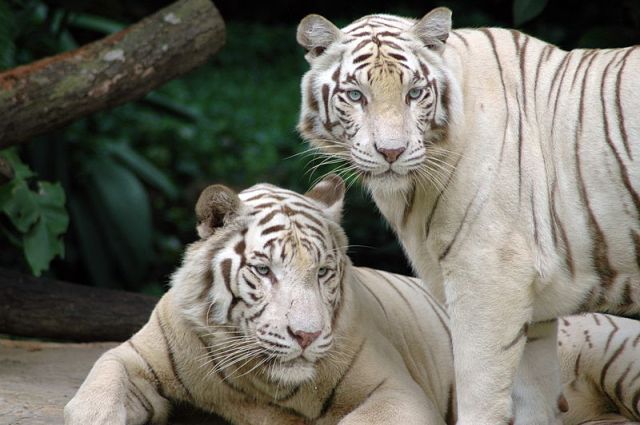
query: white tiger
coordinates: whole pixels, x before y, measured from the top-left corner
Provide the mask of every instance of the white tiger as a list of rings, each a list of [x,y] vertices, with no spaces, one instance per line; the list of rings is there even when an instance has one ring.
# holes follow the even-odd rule
[[[173,276],[172,287],[153,312],[148,324],[127,342],[101,356],[80,389],[64,410],[66,425],[81,425],[165,423],[172,403],[186,402],[221,415],[236,424],[427,424],[455,424],[453,363],[447,313],[417,279],[352,266],[345,253],[347,241],[338,223],[345,186],[338,177],[330,177],[304,196],[270,185],[258,185],[238,194],[218,185],[204,190],[197,207],[201,240],[188,247],[182,266]],[[640,418],[634,407],[640,390],[640,324],[623,319],[594,315],[565,319],[561,327],[560,349],[568,406],[567,423],[629,423]],[[610,353],[616,353],[616,363],[607,362]],[[620,388],[620,380],[634,383]]]
[[[196,208],[200,240],[187,248],[183,263],[172,278],[172,286],[154,310],[148,323],[127,342],[106,353],[97,361],[78,392],[65,408],[66,425],[86,425],[166,423],[171,402],[188,402],[204,410],[220,414],[235,424],[301,425],[306,424],[437,424],[452,423],[453,367],[446,312],[415,279],[367,269],[352,268],[346,253],[347,240],[339,224],[345,184],[337,177],[330,177],[317,185],[305,196],[267,184],[253,186],[237,195],[224,186],[211,186],[202,193]]]
[[[559,390],[555,345],[557,316],[590,311],[606,311],[622,314],[640,313],[640,168],[635,160],[640,156],[640,48],[566,51],[514,30],[490,28],[451,30],[451,11],[438,7],[418,21],[387,15],[368,15],[340,30],[322,16],[309,15],[299,24],[297,37],[311,66],[302,81],[302,104],[298,130],[323,154],[346,161],[345,173],[356,171],[370,190],[377,206],[399,237],[419,277],[433,283],[451,315],[460,425],[505,425],[515,417],[516,424],[545,424],[558,422],[555,400]],[[527,334],[536,333],[535,343],[525,344]]]

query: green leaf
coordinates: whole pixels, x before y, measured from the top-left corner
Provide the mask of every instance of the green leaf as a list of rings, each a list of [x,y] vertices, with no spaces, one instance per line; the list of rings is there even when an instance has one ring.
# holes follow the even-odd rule
[[[65,197],[64,190],[59,183],[39,182],[39,188],[37,196],[37,200],[40,208],[41,217],[45,220],[48,231],[53,235],[60,235],[66,232],[69,224],[69,218],[65,206]]]
[[[598,26],[590,28],[581,36],[577,44],[577,47],[582,48],[612,48],[629,46],[637,43],[637,32],[632,28],[610,25],[612,26]]]
[[[112,143],[105,146],[106,150],[127,166],[132,171],[148,184],[160,190],[170,199],[176,199],[179,193],[178,189],[165,173],[161,171],[153,164],[135,151],[129,146],[123,143]]]
[[[138,102],[144,103],[160,112],[167,113],[176,117],[193,123],[197,123],[201,116],[201,113],[195,108],[189,107],[182,103],[175,101],[169,97],[156,92],[151,92]]]
[[[124,24],[99,16],[87,14],[74,14],[70,20],[69,24],[75,27],[105,34],[109,34],[120,31],[125,28]]]
[[[0,155],[9,163],[12,168],[14,172],[14,180],[20,180],[35,176],[35,173],[25,164],[21,161],[18,155],[16,148],[8,148],[0,151]]]
[[[9,188],[10,198],[3,194],[4,201],[1,206],[3,211],[8,217],[14,226],[22,233],[27,232],[39,218],[39,212],[35,194],[30,191],[25,181],[18,181],[9,183]]]
[[[547,3],[547,0],[514,0],[513,7],[514,22],[515,26],[520,26],[538,16],[544,9]]]
[[[64,247],[63,242],[52,233],[48,227],[46,220],[41,219],[36,224],[29,232],[24,235],[23,240],[24,251],[28,263],[32,271],[35,276],[40,276],[43,270],[47,269],[51,260],[57,255],[64,256]]]
[[[91,185],[88,190],[96,218],[100,221],[110,251],[128,280],[133,283],[141,279],[152,255],[152,231],[151,214],[148,196],[143,186],[136,176],[126,168],[108,157],[104,156],[87,161],[85,171],[89,176]]]
[[[39,276],[43,270],[47,269],[51,260],[57,255],[64,256],[64,245],[60,236],[66,232],[68,225],[68,217],[64,207],[65,199],[63,190],[60,185],[43,182],[39,182],[39,191],[35,193],[28,190],[25,182],[20,182],[14,194],[16,208],[12,209],[7,213],[18,230],[23,233],[23,247],[25,256],[34,275]]]
[[[0,1],[0,70],[10,68],[15,66],[14,56],[16,48],[14,38],[15,19],[13,15],[12,11],[7,2],[3,1]]]
[[[89,274],[93,285],[101,287],[113,287],[115,265],[113,262],[113,258],[109,255],[108,248],[101,231],[101,227],[93,215],[89,205],[86,201],[79,197],[70,198],[69,205],[69,210],[71,214],[73,225],[72,227],[81,252],[81,258]]]

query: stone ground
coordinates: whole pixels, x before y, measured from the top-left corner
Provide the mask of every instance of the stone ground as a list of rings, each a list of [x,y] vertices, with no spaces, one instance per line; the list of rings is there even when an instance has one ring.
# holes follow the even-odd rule
[[[55,425],[63,423],[63,407],[81,384],[93,364],[102,353],[117,344],[108,343],[68,344],[0,339],[0,425]],[[174,425],[224,425],[225,422],[215,417],[193,412],[181,412],[170,423]]]

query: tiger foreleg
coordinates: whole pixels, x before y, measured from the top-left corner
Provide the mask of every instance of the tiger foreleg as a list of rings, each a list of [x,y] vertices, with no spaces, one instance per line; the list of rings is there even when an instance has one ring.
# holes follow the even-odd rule
[[[339,421],[338,425],[383,425],[392,424],[415,425],[446,425],[443,417],[432,401],[425,397],[423,392],[416,383],[409,389],[406,382],[400,386],[385,380],[369,394],[367,398],[354,410]]]
[[[96,363],[76,394],[64,408],[64,415],[65,425],[141,425],[149,423],[156,424],[166,423],[169,409],[168,401],[159,395],[153,382],[145,378],[145,372],[139,368],[135,361],[135,354],[129,352],[128,347],[124,344],[105,353]]]
[[[456,387],[458,395],[458,425],[506,425],[512,421],[512,390],[516,372],[523,354],[529,322],[532,318],[532,289],[529,283],[533,281],[533,271],[529,269],[526,262],[517,262],[511,247],[509,255],[513,261],[507,263],[500,260],[504,254],[489,248],[479,251],[487,254],[480,256],[470,256],[467,250],[460,246],[455,257],[451,254],[441,264],[444,274],[446,295],[451,322]]]
[[[522,359],[517,372],[513,392],[515,425],[553,424],[562,425],[561,414],[558,403],[561,387],[559,361],[556,353],[557,337],[557,319],[552,321],[533,324],[528,327],[527,338]]]

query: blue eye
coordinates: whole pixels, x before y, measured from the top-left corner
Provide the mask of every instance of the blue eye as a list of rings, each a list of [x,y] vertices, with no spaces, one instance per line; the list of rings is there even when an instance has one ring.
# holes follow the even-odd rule
[[[318,277],[322,277],[328,274],[328,268],[326,267],[320,267],[318,270]]]
[[[409,90],[408,95],[409,98],[414,100],[419,98],[423,93],[423,89],[419,88],[411,88],[413,89]]]
[[[258,266],[254,266],[254,268],[258,274],[263,275],[261,276],[266,276],[270,273],[270,269],[268,266],[264,265],[256,265]]]
[[[351,101],[357,102],[361,100],[363,96],[362,92],[361,92],[358,90],[349,90],[347,93],[347,95]]]

